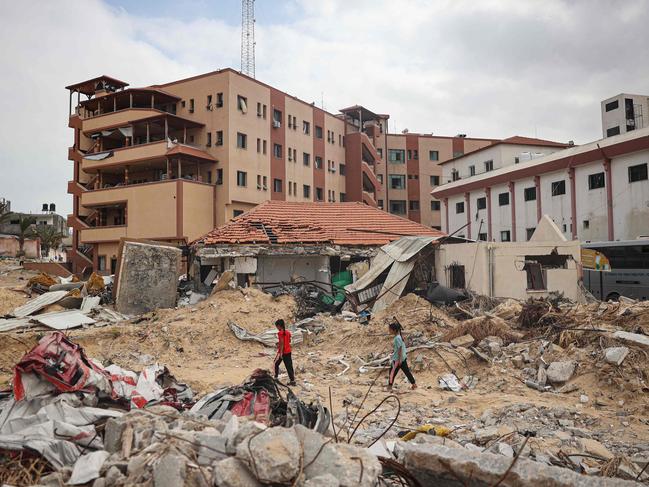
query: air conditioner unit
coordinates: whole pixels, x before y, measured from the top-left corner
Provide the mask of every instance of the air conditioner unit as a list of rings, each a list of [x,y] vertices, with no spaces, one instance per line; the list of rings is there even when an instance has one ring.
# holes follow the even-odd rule
[[[273,128],[280,128],[281,126],[281,122],[276,120],[273,120]]]

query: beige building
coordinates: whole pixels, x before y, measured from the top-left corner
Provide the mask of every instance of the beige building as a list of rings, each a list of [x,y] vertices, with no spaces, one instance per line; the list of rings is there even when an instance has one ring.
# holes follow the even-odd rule
[[[440,203],[429,195],[441,179],[439,162],[491,144],[493,140],[406,134],[386,134],[388,115],[378,115],[358,105],[333,114],[228,68],[169,83],[141,88],[130,88],[126,83],[105,75],[66,87],[70,93],[70,127],[74,129],[74,143],[67,156],[74,162],[74,179],[68,183],[68,191],[73,197],[73,214],[67,219],[74,232],[71,258],[75,272],[90,267],[106,273],[115,271],[119,238],[144,238],[184,245],[264,201],[323,202],[361,201],[435,228],[441,227]]]

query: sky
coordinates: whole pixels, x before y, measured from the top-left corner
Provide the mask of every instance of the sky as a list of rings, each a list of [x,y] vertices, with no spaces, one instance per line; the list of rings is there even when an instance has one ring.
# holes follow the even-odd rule
[[[649,0],[353,0],[256,0],[256,78],[334,113],[341,108],[359,103],[376,112],[390,114],[390,132],[400,131],[496,138],[518,135],[584,143],[601,138],[600,101],[622,92],[649,94]],[[64,86],[104,74],[141,86],[162,83],[225,67],[240,68],[240,0],[25,0],[3,3],[0,61],[0,196],[11,200],[13,211],[39,211],[43,202],[55,203],[60,214],[72,213],[72,196],[67,194],[67,181],[73,179],[73,163],[67,160],[67,148],[73,144],[73,131],[67,127],[69,98]]]

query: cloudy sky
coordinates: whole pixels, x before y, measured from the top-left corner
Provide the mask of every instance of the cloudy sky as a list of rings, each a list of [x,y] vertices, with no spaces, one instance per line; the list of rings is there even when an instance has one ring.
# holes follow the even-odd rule
[[[582,143],[601,137],[599,101],[621,92],[649,93],[649,0],[371,0],[256,0],[257,78],[309,102],[314,101],[331,111],[357,103],[391,116],[390,130],[485,137],[530,136]],[[72,130],[67,128],[68,96],[63,86],[105,73],[136,86],[160,83],[224,67],[240,68],[240,2],[236,0],[25,0],[3,3],[0,58],[3,62],[0,77],[0,197],[9,198],[15,211],[39,211],[42,202],[54,202],[62,215],[71,212],[71,197],[66,192],[66,182],[72,178],[72,163],[67,160],[67,147],[72,144]]]

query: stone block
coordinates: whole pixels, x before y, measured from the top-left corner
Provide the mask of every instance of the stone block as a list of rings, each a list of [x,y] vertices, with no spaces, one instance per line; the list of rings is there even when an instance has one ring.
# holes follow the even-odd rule
[[[256,436],[249,441],[245,440],[240,443],[236,450],[236,457],[248,463],[259,479],[265,483],[289,483],[299,475],[300,466],[301,446],[293,429],[274,427],[266,430]]]
[[[469,334],[452,339],[450,342],[453,346],[458,347],[469,347],[473,345],[475,341],[474,337]]]
[[[325,474],[325,475],[314,477],[305,481],[304,483],[304,487],[339,487],[340,483],[336,477],[331,474]]]
[[[123,241],[119,258],[119,271],[117,285],[114,291],[117,311],[124,314],[137,315],[159,308],[171,308],[176,306],[178,277],[181,266],[182,251],[176,247],[132,241]]]
[[[554,384],[562,384],[566,382],[571,379],[574,373],[576,366],[575,362],[569,361],[562,361],[558,362],[551,362],[546,371],[548,381]]]
[[[125,429],[127,422],[121,418],[110,418],[106,421],[104,433],[104,449],[111,453],[114,453],[121,450],[122,439],[122,435]]]
[[[184,485],[184,481],[187,473],[187,459],[183,456],[167,453],[160,458],[153,468],[153,483],[154,487],[178,487]]]
[[[213,475],[214,485],[218,487],[259,487],[262,485],[254,476],[250,471],[244,462],[234,457],[230,457],[213,464]]]
[[[630,350],[626,347],[611,347],[604,350],[606,362],[616,365],[620,365],[624,362]]]

